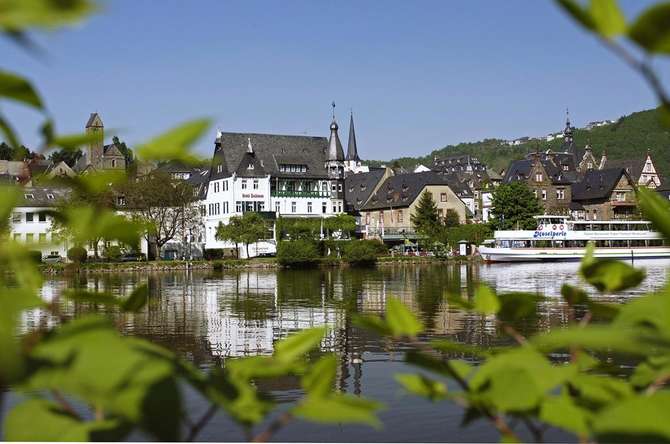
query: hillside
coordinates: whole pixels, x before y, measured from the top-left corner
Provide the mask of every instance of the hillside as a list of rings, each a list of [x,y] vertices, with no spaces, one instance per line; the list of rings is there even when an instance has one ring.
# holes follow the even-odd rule
[[[576,129],[574,135],[576,146],[583,147],[589,140],[598,159],[605,148],[609,158],[615,160],[633,158],[643,158],[647,149],[651,150],[655,165],[662,176],[670,176],[670,129],[662,127],[658,119],[656,109],[633,113],[619,118],[615,124],[594,128],[592,130]],[[405,168],[413,168],[418,164],[431,165],[434,156],[442,157],[461,154],[470,154],[477,157],[488,166],[498,171],[507,167],[512,160],[520,159],[537,147],[541,150],[551,149],[559,150],[563,142],[561,138],[548,142],[544,140],[533,140],[517,146],[509,146],[499,139],[486,139],[478,142],[449,145],[433,151],[429,155],[417,157],[404,157],[387,161],[371,161],[367,163],[375,167],[382,164],[391,165],[396,161]]]

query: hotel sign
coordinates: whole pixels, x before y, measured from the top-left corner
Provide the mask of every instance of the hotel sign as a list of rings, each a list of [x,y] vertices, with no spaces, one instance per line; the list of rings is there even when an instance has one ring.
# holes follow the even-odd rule
[[[245,194],[243,192],[242,197],[242,198],[251,199],[264,199],[264,195],[260,194],[253,193],[249,193]]]

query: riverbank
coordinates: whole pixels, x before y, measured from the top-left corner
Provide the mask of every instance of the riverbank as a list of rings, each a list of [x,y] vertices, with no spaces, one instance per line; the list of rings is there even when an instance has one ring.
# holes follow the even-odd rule
[[[254,258],[249,260],[236,259],[185,261],[163,261],[110,263],[104,262],[85,263],[80,265],[70,264],[43,264],[39,267],[43,273],[50,275],[81,272],[86,273],[113,273],[174,271],[191,269],[198,270],[262,269],[272,269],[285,268],[274,258]],[[384,256],[378,258],[374,265],[381,266],[387,266],[407,264],[448,263],[460,262],[465,263],[478,261],[479,257],[464,257],[442,258],[423,256]],[[351,264],[340,258],[328,258],[322,258],[314,265],[318,267],[351,267],[356,268],[360,265]]]

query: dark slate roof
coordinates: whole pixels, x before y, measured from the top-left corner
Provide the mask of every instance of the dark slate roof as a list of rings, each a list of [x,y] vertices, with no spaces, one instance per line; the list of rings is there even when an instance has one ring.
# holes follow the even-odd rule
[[[102,121],[98,113],[91,113],[85,127],[87,128],[95,126],[98,127],[102,127]],[[100,125],[96,125],[96,120],[100,121]]]
[[[607,199],[620,179],[622,175],[626,175],[632,181],[624,169],[620,168],[611,168],[600,170],[591,170],[586,172],[582,180],[572,185],[572,201],[583,201]]]
[[[353,115],[351,113],[350,119],[349,136],[347,153],[346,160],[355,161],[360,161],[360,158],[358,154],[357,147],[354,124]]]
[[[254,153],[247,152],[244,155],[237,168],[236,173],[237,177],[265,177],[266,175],[263,162],[256,157]]]
[[[428,172],[401,174],[390,177],[381,185],[377,192],[372,195],[367,203],[362,208],[362,210],[388,209],[390,207],[396,208],[409,206],[417,199],[424,188],[429,185],[449,185],[449,181],[444,176],[432,171]]]
[[[613,160],[607,159],[605,163],[605,168],[622,168],[626,170],[631,177],[637,182],[641,176],[644,166],[646,162],[646,156],[644,160],[637,159]]]
[[[199,200],[204,200],[207,196],[209,182],[209,178],[210,172],[206,169],[204,170],[197,170],[193,172],[187,181],[194,189],[194,197]]]
[[[66,201],[69,197],[71,193],[71,190],[67,188],[55,188],[33,187],[27,187],[22,189],[21,197],[16,206],[19,207],[53,207]]]
[[[103,155],[106,156],[123,156],[123,154],[120,150],[117,144],[113,143],[112,144],[104,145],[103,150]]]
[[[258,161],[262,163],[264,171],[274,177],[319,178],[327,178],[328,176],[325,166],[328,143],[327,139],[323,137],[299,136],[222,132],[217,139],[212,164],[212,173],[211,180],[228,177],[238,169],[247,151],[249,138],[253,146],[253,150]],[[306,165],[307,169],[306,173],[288,172],[280,172],[280,164],[295,164]],[[222,173],[217,173],[217,168],[218,164],[222,165]]]
[[[540,162],[551,179],[553,184],[560,185],[565,185],[573,183],[578,179],[578,177],[575,171],[564,171],[551,160],[540,158]],[[527,159],[521,159],[523,160],[513,161],[503,179],[503,183],[509,183],[517,181],[526,181],[532,169],[533,160]]]
[[[478,158],[467,154],[463,155],[455,155],[442,158],[434,157],[432,167],[430,168],[436,171],[455,172],[465,170],[469,165],[473,170],[486,171],[486,166],[480,162]]]
[[[344,154],[338,133],[338,125],[334,119],[330,127],[331,131],[328,143],[327,160],[336,161],[344,161]]]
[[[352,174],[345,177],[344,188],[345,186],[345,200],[348,207],[358,210],[365,204],[377,185],[383,177],[385,172],[385,168],[379,168],[377,169],[372,169],[367,173]]]

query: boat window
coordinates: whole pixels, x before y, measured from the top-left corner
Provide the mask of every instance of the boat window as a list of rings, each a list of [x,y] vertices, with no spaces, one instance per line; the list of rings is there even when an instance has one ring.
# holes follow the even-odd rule
[[[651,247],[655,247],[662,246],[663,244],[663,240],[661,239],[651,239],[648,241],[648,245]]]
[[[643,247],[645,246],[645,242],[646,241],[637,239],[635,240],[630,240],[630,247]]]

